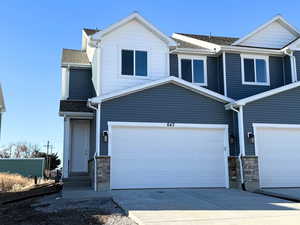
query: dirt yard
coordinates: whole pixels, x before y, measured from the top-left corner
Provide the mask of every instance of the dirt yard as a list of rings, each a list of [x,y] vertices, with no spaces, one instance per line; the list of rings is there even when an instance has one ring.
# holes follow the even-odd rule
[[[0,206],[0,224],[3,225],[78,225],[136,225],[132,220],[125,216],[122,210],[110,199],[98,199],[75,201],[65,200],[56,194],[45,197],[21,201],[16,203],[12,203]]]

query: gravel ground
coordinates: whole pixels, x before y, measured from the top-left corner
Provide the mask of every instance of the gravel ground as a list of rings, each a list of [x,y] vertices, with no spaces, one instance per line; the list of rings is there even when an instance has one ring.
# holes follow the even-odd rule
[[[91,224],[100,225],[138,225],[127,217],[121,209],[109,198],[95,199],[89,199],[76,201],[63,199],[58,195],[51,195],[51,196],[40,198],[27,200],[16,203],[8,204],[0,207],[0,225],[16,225],[14,224],[22,225],[93,225]]]

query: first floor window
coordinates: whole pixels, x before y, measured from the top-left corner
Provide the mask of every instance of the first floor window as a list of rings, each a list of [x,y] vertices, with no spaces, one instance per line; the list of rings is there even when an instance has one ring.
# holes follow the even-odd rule
[[[263,58],[245,57],[241,60],[243,60],[243,74],[244,74],[243,78],[243,82],[247,84],[268,84],[268,77],[267,60]]]
[[[187,81],[200,84],[205,85],[206,82],[205,67],[204,63],[205,64],[204,60],[200,59],[186,59],[182,58],[181,61],[181,78]]]
[[[121,55],[121,73],[122,75],[141,76],[147,76],[148,66],[147,60],[148,62],[147,55],[147,51],[131,50],[122,50]]]

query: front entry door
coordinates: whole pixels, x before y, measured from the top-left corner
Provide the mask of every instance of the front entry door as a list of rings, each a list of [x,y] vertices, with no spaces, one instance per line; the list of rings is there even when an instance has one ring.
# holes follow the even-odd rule
[[[90,125],[89,120],[74,120],[72,123],[72,143],[71,156],[72,154],[71,163],[71,172],[87,172],[88,168],[89,146]]]

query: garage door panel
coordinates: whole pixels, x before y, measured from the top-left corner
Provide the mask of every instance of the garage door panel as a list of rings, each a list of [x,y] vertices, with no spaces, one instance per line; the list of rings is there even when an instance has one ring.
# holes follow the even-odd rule
[[[113,189],[130,188],[157,188],[180,187],[225,187],[225,182],[224,138],[225,134],[225,128],[217,129],[174,128],[160,127],[132,127],[113,127],[111,138],[111,183]]]
[[[261,187],[300,187],[300,164],[299,166],[300,158],[300,129],[296,128],[281,128],[259,127],[256,131],[256,144],[259,156],[259,167],[260,179]]]

